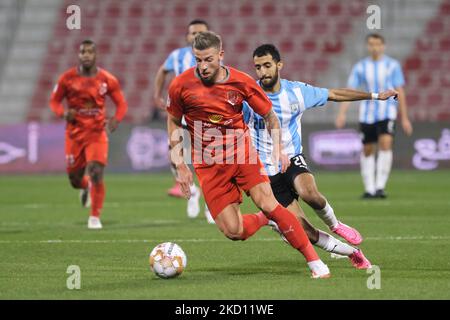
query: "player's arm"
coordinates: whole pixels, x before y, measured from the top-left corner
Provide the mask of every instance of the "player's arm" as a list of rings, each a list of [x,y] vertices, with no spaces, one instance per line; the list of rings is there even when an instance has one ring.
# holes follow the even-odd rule
[[[380,93],[371,93],[352,89],[348,88],[337,88],[333,89],[328,89],[328,101],[332,101],[341,102],[339,111],[336,119],[335,124],[337,128],[341,128],[345,126],[346,118],[346,114],[351,103],[351,101],[370,100],[386,100],[393,96],[395,99],[398,95],[398,91],[394,90],[388,90],[384,92]]]
[[[407,105],[405,92],[403,87],[400,87],[396,88],[397,92],[398,92],[399,112],[400,122],[405,133],[409,136],[413,133],[413,128],[408,116],[407,109]]]
[[[158,70],[155,78],[154,85],[154,92],[153,96],[154,102],[158,108],[164,109],[165,105],[165,102],[162,96],[163,90],[166,80],[167,75],[170,71],[166,70],[165,68],[165,64],[162,64]]]
[[[109,119],[108,124],[108,129],[110,132],[114,132],[127,113],[128,107],[126,100],[122,91],[119,83],[117,79],[112,79],[110,86],[109,94],[114,103],[116,107],[116,111],[114,116]]]
[[[74,122],[75,118],[76,110],[69,108],[66,112],[62,102],[66,95],[66,87],[62,76],[58,81],[58,82],[55,86],[51,95],[50,102],[50,108],[55,115],[60,118],[64,119],[68,122]]]
[[[189,199],[191,195],[190,187],[193,183],[193,176],[191,171],[185,162],[183,156],[183,130],[181,121],[183,114],[183,109],[181,99],[181,90],[177,81],[173,81],[169,88],[169,97],[167,103],[167,123],[170,151],[170,156],[171,162],[175,164],[177,173],[176,178],[180,185],[185,198]]]
[[[282,141],[282,137],[279,119],[278,118],[275,113],[271,108],[270,112],[263,116],[265,123],[267,129],[271,136],[273,143],[274,148],[273,149],[273,160],[275,164],[281,162],[281,172],[285,172],[289,165],[289,159],[283,152]]]
[[[386,100],[392,97],[397,97],[398,93],[396,90],[389,90],[379,93],[371,93],[352,89],[348,88],[337,88],[333,89],[328,89],[328,101],[342,102],[347,101],[347,102],[351,101],[370,100]]]

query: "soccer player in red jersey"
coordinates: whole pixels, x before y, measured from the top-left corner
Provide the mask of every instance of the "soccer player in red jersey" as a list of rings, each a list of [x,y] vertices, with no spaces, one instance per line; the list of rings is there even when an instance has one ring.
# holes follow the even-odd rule
[[[63,73],[53,91],[50,101],[50,108],[57,116],[67,120],[65,152],[68,177],[73,188],[81,189],[80,196],[82,205],[86,207],[91,206],[90,216],[88,220],[88,229],[102,229],[100,217],[105,195],[105,188],[103,180],[104,168],[107,164],[108,146],[108,137],[106,131],[112,132],[116,130],[120,122],[124,117],[127,111],[127,104],[117,79],[110,73],[96,66],[96,44],[91,40],[85,40],[80,44],[79,53],[79,66],[70,69]],[[106,120],[105,98],[109,94],[116,106],[116,111],[114,116]],[[67,108],[66,112],[62,103],[65,98],[67,102]]]
[[[305,256],[313,278],[324,278],[330,276],[329,269],[319,258],[300,223],[295,216],[277,202],[272,192],[267,175],[252,145],[242,114],[242,104],[245,99],[254,111],[263,116],[267,128],[274,140],[274,163],[281,161],[283,172],[287,168],[288,160],[281,150],[280,124],[272,108],[272,104],[255,80],[246,74],[235,69],[220,65],[224,55],[220,36],[212,32],[201,32],[194,38],[193,49],[197,66],[189,69],[174,79],[169,88],[169,97],[167,105],[168,117],[168,132],[172,150],[171,155],[172,161],[176,164],[177,176],[186,197],[190,198],[190,186],[193,182],[192,173],[179,152],[182,141],[181,126],[181,118],[185,117],[191,137],[194,168],[204,194],[205,200],[219,229],[231,240],[246,240],[271,219],[277,223],[281,231],[291,245]],[[242,201],[241,190],[245,191],[261,211],[256,214],[241,214],[239,205]],[[222,147],[226,149],[225,154],[220,152]],[[239,141],[244,141],[244,149],[241,142],[236,142],[235,137]]]

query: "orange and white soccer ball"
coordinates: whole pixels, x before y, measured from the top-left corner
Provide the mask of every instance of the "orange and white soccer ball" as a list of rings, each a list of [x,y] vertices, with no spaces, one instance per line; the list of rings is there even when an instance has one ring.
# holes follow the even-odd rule
[[[179,245],[172,242],[166,242],[158,245],[154,248],[150,254],[149,258],[150,268],[158,277],[166,279],[176,277],[180,275],[186,267],[187,263],[187,258],[184,252]]]

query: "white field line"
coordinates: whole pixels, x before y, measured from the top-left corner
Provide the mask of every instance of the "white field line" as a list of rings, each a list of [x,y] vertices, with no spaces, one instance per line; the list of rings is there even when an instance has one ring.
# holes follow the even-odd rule
[[[79,240],[75,239],[69,240],[61,240],[57,239],[47,240],[0,240],[0,244],[30,244],[34,243],[49,244],[70,244],[74,243],[89,244],[95,244],[126,243],[158,243],[163,241],[180,242],[229,242],[231,241],[225,238],[221,239],[214,239],[199,238],[195,239],[165,239],[167,240],[159,239],[121,239],[113,240],[115,239],[92,240]],[[430,236],[398,236],[376,237],[366,237],[365,240],[372,241],[403,241],[426,240],[450,240],[450,236],[440,236],[432,235]],[[249,241],[263,242],[280,241],[280,237],[276,238],[260,238],[252,239]]]

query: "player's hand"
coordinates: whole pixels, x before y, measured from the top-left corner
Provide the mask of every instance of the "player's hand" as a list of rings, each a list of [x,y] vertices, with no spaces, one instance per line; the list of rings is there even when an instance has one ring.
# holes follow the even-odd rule
[[[108,120],[107,125],[107,129],[110,133],[114,132],[117,128],[119,124],[118,120],[114,117],[112,117]]]
[[[344,114],[338,114],[335,121],[335,125],[337,129],[342,129],[346,124],[346,115]]]
[[[69,123],[74,123],[75,121],[76,110],[72,108],[71,109],[67,109],[69,110],[65,112],[63,118]]]
[[[411,136],[413,132],[413,128],[411,123],[409,119],[407,118],[402,118],[401,123],[403,130],[407,136]]]
[[[193,183],[193,176],[191,171],[188,166],[184,163],[176,166],[177,173],[177,177],[176,181],[180,183],[181,189],[185,198],[188,199],[191,197],[190,187]]]
[[[282,152],[280,153],[281,171],[282,173],[286,172],[286,171],[290,164],[290,161],[288,156]]]
[[[158,108],[162,110],[165,110],[166,108],[166,102],[162,97],[158,96],[156,96],[155,98],[154,96],[154,101],[157,107]]]
[[[388,90],[383,92],[382,92],[378,94],[378,100],[386,100],[390,98],[390,97],[394,97],[394,99],[397,99],[398,93],[398,91],[394,90]]]

